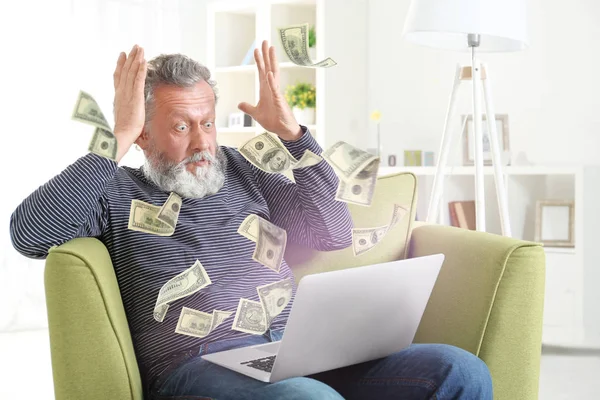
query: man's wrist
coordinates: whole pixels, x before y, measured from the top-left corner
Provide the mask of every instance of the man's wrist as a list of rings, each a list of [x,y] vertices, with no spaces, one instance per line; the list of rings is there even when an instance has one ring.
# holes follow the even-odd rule
[[[278,134],[278,135],[281,139],[289,142],[293,142],[298,140],[302,137],[304,132],[303,131],[302,127],[298,124],[294,125],[296,126],[291,127],[284,132],[285,133]]]

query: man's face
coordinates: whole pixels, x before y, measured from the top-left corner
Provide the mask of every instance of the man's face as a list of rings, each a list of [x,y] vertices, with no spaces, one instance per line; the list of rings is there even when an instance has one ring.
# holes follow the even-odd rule
[[[214,93],[208,82],[202,81],[189,88],[182,88],[170,85],[160,85],[155,90],[154,111],[148,127],[148,132],[144,132],[145,137],[137,143],[144,149],[147,157],[158,156],[165,161],[177,164],[197,153],[207,151],[214,157],[216,153],[215,102]],[[206,166],[211,162],[207,160],[186,163],[186,170],[191,173],[195,173],[197,168]],[[157,154],[147,154],[151,152]]]
[[[286,163],[287,159],[286,155],[281,151],[277,151],[274,156],[273,156],[269,162],[272,170],[275,171],[279,171],[283,169]]]

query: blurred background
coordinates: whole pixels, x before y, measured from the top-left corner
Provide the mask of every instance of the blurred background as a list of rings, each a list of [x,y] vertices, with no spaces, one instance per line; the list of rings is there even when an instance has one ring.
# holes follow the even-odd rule
[[[383,171],[412,170],[419,178],[418,218],[424,219],[438,153],[456,64],[469,65],[470,54],[421,47],[401,39],[410,0],[315,0],[265,1],[147,0],[6,0],[0,6],[0,34],[1,126],[5,152],[0,159],[3,183],[0,211],[0,272],[2,312],[0,316],[0,398],[53,398],[43,279],[43,260],[30,260],[18,254],[11,245],[8,229],[11,212],[26,196],[85,153],[94,128],[70,120],[79,89],[94,95],[112,126],[113,74],[118,54],[139,43],[149,60],[162,53],[183,53],[212,68],[220,93],[217,120],[219,144],[236,147],[262,130],[238,117],[237,103],[257,101],[258,89],[254,60],[247,55],[256,46],[255,37],[271,38],[281,63],[282,91],[302,90],[305,84],[314,92],[314,115],[297,112],[324,148],[341,139],[364,149],[375,149],[380,143]],[[560,247],[547,246],[547,281],[540,399],[593,398],[592,383],[600,371],[600,294],[600,253],[596,250],[600,168],[600,101],[594,90],[600,86],[600,53],[596,51],[600,37],[600,3],[593,0],[529,0],[529,47],[522,52],[482,54],[481,59],[488,63],[497,115],[507,116],[500,121],[513,236],[527,240],[541,239],[537,235],[539,201],[562,201],[576,206],[572,221],[565,222],[575,234],[571,245]],[[468,129],[458,117],[450,129],[466,131],[449,155],[449,179],[444,190],[440,223],[455,225],[448,203],[473,199],[472,167],[468,165]],[[278,41],[277,28],[307,22],[312,28],[311,56],[317,61],[331,56],[339,65],[328,69],[302,69],[289,62]],[[488,232],[501,233],[491,173],[484,178],[489,192]],[[463,117],[471,113],[470,87],[463,86],[457,95],[457,115]],[[143,161],[143,154],[132,149],[120,164],[138,167]]]

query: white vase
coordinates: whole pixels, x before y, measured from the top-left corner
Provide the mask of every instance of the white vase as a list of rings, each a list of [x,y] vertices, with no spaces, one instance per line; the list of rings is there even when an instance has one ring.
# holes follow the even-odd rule
[[[311,108],[307,107],[303,109],[297,107],[293,107],[292,111],[298,123],[305,125],[310,125],[315,124],[315,108]]]

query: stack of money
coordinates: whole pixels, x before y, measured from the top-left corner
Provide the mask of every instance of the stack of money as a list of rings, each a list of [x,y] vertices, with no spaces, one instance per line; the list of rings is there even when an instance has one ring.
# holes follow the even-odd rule
[[[203,312],[186,307],[182,307],[179,319],[175,331],[175,333],[201,338],[207,336],[211,332],[225,320],[233,314],[233,312],[227,311],[223,311],[215,309],[211,314]]]
[[[292,282],[290,278],[258,287],[257,290],[260,301],[254,301],[243,298],[240,299],[234,320],[231,329],[252,334],[263,334],[266,332],[274,318],[283,311],[291,299],[292,295]]]
[[[283,173],[293,169],[311,166],[318,164],[323,158],[313,153],[307,149],[300,160],[296,160],[276,136],[265,131],[264,133],[249,140],[240,147],[239,152],[251,163],[258,168],[269,173]]]
[[[96,127],[95,131],[88,147],[89,151],[104,157],[115,160],[117,152],[117,141],[104,115],[101,111],[99,106],[93,97],[84,91],[80,91],[72,115],[73,120],[89,124]]]
[[[361,255],[375,247],[393,227],[397,225],[408,213],[410,209],[408,205],[404,205],[394,204],[394,208],[391,220],[388,225],[371,228],[356,228],[352,229],[353,252],[355,256]]]
[[[338,189],[336,195],[336,200],[370,207],[375,189],[380,160],[379,157],[350,145],[340,140],[323,153],[323,158],[331,165],[339,179]]]
[[[153,314],[154,319],[159,322],[163,322],[170,303],[177,300],[195,293],[212,283],[206,271],[198,259],[190,268],[189,268],[167,281],[161,288],[158,295]]]
[[[256,243],[252,259],[279,273],[280,268],[285,251],[287,240],[287,234],[285,230],[254,214],[250,214],[244,220],[238,229],[238,233]]]
[[[182,203],[181,197],[175,193],[171,193],[169,197],[162,207],[155,206],[139,200],[133,199],[131,205],[128,226],[129,229],[160,236],[170,236],[174,233]]]
[[[312,61],[309,55],[309,43],[308,39],[309,25],[308,23],[298,25],[294,25],[279,29],[279,34],[282,46],[288,57],[294,64],[306,67],[321,67],[326,68],[338,65],[335,61],[329,57],[316,63]]]

